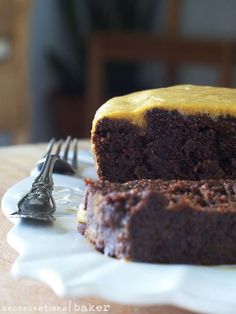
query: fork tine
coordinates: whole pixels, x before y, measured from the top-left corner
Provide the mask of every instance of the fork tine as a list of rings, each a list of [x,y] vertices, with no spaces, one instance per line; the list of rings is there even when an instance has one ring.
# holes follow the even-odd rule
[[[77,154],[78,156],[78,140],[76,137],[73,141],[73,152],[72,165],[76,170],[78,166]]]
[[[58,142],[57,147],[57,151],[56,149],[55,155],[58,156],[60,155],[61,147],[63,143],[63,141],[61,138]]]
[[[45,157],[50,154],[52,150],[55,143],[55,138],[52,138],[49,142],[46,149],[46,152],[44,156]]]
[[[34,174],[34,170],[36,169],[40,171],[42,168],[46,159],[53,153],[57,158],[57,159],[54,166],[53,172],[58,173],[72,175],[76,174],[77,164],[77,145],[78,147],[77,139],[73,139],[73,147],[71,144],[72,140],[71,136],[67,136],[66,140],[61,139],[58,141],[55,140],[55,138],[51,139],[47,146],[48,147],[46,151],[47,151],[43,158],[40,159],[36,165],[35,169],[31,172]],[[72,158],[69,158],[69,152],[70,148],[72,151]]]
[[[62,156],[62,158],[65,162],[66,161],[68,160],[68,156],[69,148],[71,141],[71,136],[68,136],[66,139],[64,147],[64,152]]]

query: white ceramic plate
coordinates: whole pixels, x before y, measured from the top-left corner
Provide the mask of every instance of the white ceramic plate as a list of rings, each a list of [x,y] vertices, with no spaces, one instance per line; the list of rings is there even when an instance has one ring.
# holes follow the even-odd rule
[[[58,296],[97,296],[109,300],[126,304],[148,305],[155,304],[172,304],[196,311],[215,314],[235,314],[236,304],[236,267],[210,267],[175,265],[155,265],[122,261],[105,256],[95,251],[92,246],[76,231],[76,211],[83,198],[84,186],[83,180],[71,177],[59,175],[54,175],[55,190],[54,195],[57,203],[56,220],[52,226],[38,223],[32,223],[11,219],[15,224],[8,234],[8,243],[18,251],[19,255],[12,267],[12,273],[19,277],[24,276],[40,280],[48,284]],[[20,197],[30,189],[33,178],[29,177],[15,185],[7,191],[2,200],[2,208],[7,217],[16,210],[16,205]],[[88,162],[81,163],[81,176],[97,177],[88,152]]]

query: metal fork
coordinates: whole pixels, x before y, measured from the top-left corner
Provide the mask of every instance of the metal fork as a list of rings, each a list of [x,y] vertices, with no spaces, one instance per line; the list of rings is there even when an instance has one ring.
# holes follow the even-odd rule
[[[18,210],[12,214],[15,217],[24,218],[28,218],[47,222],[51,222],[55,219],[53,215],[56,209],[55,202],[52,195],[53,187],[54,183],[53,182],[52,174],[53,168],[55,163],[58,158],[56,155],[48,154],[41,170],[39,174],[35,179],[30,190],[17,204]]]
[[[76,139],[73,140],[73,152],[72,161],[70,161],[68,157],[68,153],[70,149],[72,140],[70,136],[68,136],[65,142],[61,140],[56,144],[55,138],[49,142],[48,147],[46,153],[42,159],[37,163],[36,167],[40,172],[34,181],[30,190],[17,204],[18,210],[12,214],[15,217],[23,218],[27,218],[49,222],[51,222],[55,219],[53,215],[56,209],[55,201],[52,195],[53,188],[54,184],[53,182],[52,173],[55,172],[66,174],[75,174],[77,170],[77,162],[78,140]],[[52,154],[52,151],[56,148],[55,154]]]
[[[43,158],[38,161],[36,165],[37,170],[41,170],[44,163],[46,159],[49,154],[52,154],[52,151],[58,157],[55,163],[53,170],[54,173],[58,173],[62,174],[73,175],[77,173],[78,167],[78,160],[77,162],[78,154],[78,139],[76,138],[72,139],[69,135],[64,142],[62,139],[57,142],[56,142],[55,138],[52,138],[48,144],[45,155],[44,154]],[[72,150],[72,158],[69,158],[69,151]]]

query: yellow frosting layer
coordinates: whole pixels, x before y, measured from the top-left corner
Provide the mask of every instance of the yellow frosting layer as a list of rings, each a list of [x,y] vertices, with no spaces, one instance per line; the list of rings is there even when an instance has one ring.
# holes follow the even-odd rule
[[[97,123],[101,118],[122,119],[127,119],[138,126],[143,127],[145,122],[144,119],[144,112],[150,109],[157,108],[171,110],[177,110],[184,114],[208,114],[212,116],[227,115],[236,116],[236,89],[230,88],[203,86],[187,85],[179,85],[171,87],[141,91],[126,95],[125,96],[115,97],[109,100],[97,110],[93,123],[93,131]]]

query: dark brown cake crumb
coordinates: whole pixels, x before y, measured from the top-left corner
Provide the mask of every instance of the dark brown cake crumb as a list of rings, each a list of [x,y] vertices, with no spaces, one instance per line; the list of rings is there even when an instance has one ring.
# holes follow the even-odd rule
[[[231,180],[184,181],[176,180],[169,181],[154,180],[137,180],[122,184],[105,181],[89,181],[84,204],[87,220],[86,224],[79,224],[79,228],[88,240],[95,245],[96,249],[111,256],[136,261],[155,263],[170,263],[212,265],[227,264],[236,264],[236,182]]]
[[[127,120],[123,120],[103,118],[97,123],[96,128],[92,136],[92,140],[97,167],[98,174],[100,179],[115,182],[125,182],[138,179],[162,179],[166,180],[179,179],[194,180],[227,178],[232,179],[236,178],[236,118],[228,116],[220,116],[214,119],[208,115],[184,115],[175,110],[170,111],[159,109],[147,110],[145,115],[146,127],[140,128]]]

